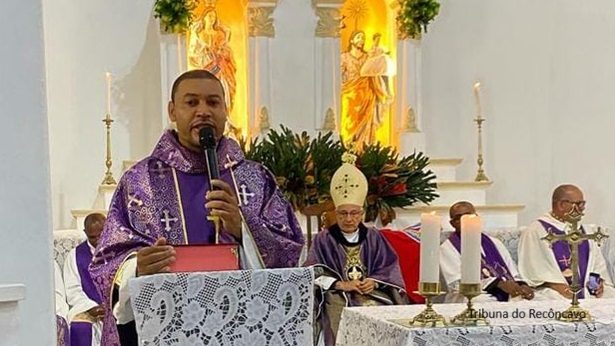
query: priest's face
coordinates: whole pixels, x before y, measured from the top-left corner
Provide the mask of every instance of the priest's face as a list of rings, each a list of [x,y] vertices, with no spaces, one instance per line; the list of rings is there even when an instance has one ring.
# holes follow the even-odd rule
[[[341,205],[336,208],[336,217],[337,223],[341,230],[345,233],[352,233],[356,231],[363,218],[363,211],[362,207],[354,205],[346,204],[345,205]]]
[[[449,212],[451,226],[457,231],[461,231],[461,217],[464,215],[469,215],[476,214],[476,211],[473,205],[467,202],[460,202],[462,203],[457,203],[452,206]]]
[[[571,188],[565,193],[564,197],[556,202],[553,207],[553,212],[557,217],[563,218],[574,209],[578,212],[583,213],[585,209],[586,203],[584,196],[581,190],[577,188]]]
[[[194,78],[183,80],[178,86],[174,96],[173,101],[169,102],[168,110],[171,121],[176,122],[179,141],[183,146],[193,151],[200,152],[199,131],[202,127],[208,126],[213,128],[215,133],[216,139],[220,139],[223,134],[228,114],[224,98],[224,92],[221,83],[214,79]]]
[[[90,226],[85,229],[85,233],[87,237],[88,242],[93,246],[96,247],[100,238],[100,236],[102,232],[104,224],[104,218],[103,220],[94,222],[89,225]]]

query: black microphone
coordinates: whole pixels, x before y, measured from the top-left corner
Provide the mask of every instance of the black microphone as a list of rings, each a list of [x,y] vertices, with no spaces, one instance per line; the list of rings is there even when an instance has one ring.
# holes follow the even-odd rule
[[[217,142],[214,133],[214,128],[207,126],[199,129],[199,137],[200,145],[205,154],[208,171],[209,178],[210,182],[210,186],[213,190],[213,186],[211,184],[211,180],[215,179],[219,179],[220,176],[216,151]]]

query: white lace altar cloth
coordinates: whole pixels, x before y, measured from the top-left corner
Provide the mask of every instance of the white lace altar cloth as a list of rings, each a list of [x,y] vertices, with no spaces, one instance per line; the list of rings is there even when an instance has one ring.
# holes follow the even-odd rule
[[[594,320],[590,322],[569,323],[561,322],[538,315],[556,311],[564,311],[570,304],[563,301],[526,301],[510,303],[479,303],[475,305],[490,321],[490,326],[468,327],[411,328],[391,321],[394,320],[409,320],[424,309],[424,305],[344,308],[336,342],[338,346],[350,345],[354,346],[365,345],[390,346],[413,345],[537,345],[615,345],[615,299],[592,299],[580,302],[582,307],[589,310]],[[459,313],[465,308],[465,304],[437,304],[433,307],[448,320]],[[512,317],[514,311],[525,314],[525,318]],[[509,316],[505,319],[504,312]]]
[[[311,345],[313,338],[312,318],[313,314],[313,282],[314,276],[312,268],[291,268],[287,269],[253,270],[197,273],[162,274],[142,277],[131,280],[129,289],[139,337],[140,345]]]

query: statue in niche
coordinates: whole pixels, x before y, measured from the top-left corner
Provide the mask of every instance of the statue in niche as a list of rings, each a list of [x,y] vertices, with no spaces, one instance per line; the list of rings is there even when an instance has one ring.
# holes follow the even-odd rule
[[[237,69],[232,50],[229,44],[231,37],[230,29],[224,26],[219,22],[217,13],[215,7],[210,7],[205,10],[200,18],[196,20],[190,29],[191,35],[188,50],[189,63],[193,68],[204,69],[209,71],[218,77],[221,81],[225,91],[226,102],[231,112],[234,105],[234,98],[236,91],[236,73]]]
[[[360,148],[365,143],[373,143],[375,139],[375,133],[382,122],[392,101],[392,94],[390,90],[388,77],[395,74],[394,65],[388,55],[380,45],[380,34],[374,34],[372,47],[369,52],[364,50],[366,36],[363,31],[355,30],[350,36],[348,48],[341,56],[342,92],[342,98],[343,112],[342,116],[344,129],[349,137],[345,139],[348,143],[353,142]]]

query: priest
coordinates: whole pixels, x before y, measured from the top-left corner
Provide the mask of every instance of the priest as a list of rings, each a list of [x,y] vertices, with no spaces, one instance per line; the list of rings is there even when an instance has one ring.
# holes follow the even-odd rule
[[[331,182],[331,194],[335,206],[336,224],[318,233],[314,239],[305,264],[314,266],[316,276],[315,283],[317,287],[315,303],[316,307],[315,340],[321,344],[334,345],[342,310],[345,306],[361,306],[402,304],[407,302],[397,256],[378,229],[366,227],[362,222],[364,211],[363,207],[368,189],[367,180],[360,170],[354,166],[354,156],[345,153],[343,165],[334,173]]]
[[[90,269],[103,296],[107,313],[104,326],[103,345],[118,345],[117,322],[123,345],[136,345],[137,341],[127,285],[128,280],[135,276],[168,272],[176,256],[173,244],[202,244],[213,243],[216,237],[213,224],[207,220],[207,216],[218,216],[221,221],[220,242],[239,244],[242,268],[271,268],[296,266],[304,243],[303,235],[291,207],[277,187],[273,175],[261,164],[246,160],[238,144],[224,135],[228,114],[223,86],[214,75],[204,70],[191,70],[180,75],[173,84],[168,109],[170,119],[176,124],[177,130],[166,130],[150,156],[137,163],[122,176],[111,204],[107,221]],[[200,146],[199,132],[204,127],[212,127],[217,145],[216,150],[220,179],[208,179],[207,159]]]
[[[553,192],[552,196],[551,211],[542,216],[535,221],[521,234],[519,244],[519,270],[529,284],[551,299],[571,299],[573,294],[570,287],[573,275],[571,263],[571,254],[569,244],[563,241],[556,242],[551,245],[543,238],[550,232],[557,234],[564,234],[569,225],[571,212],[584,213],[586,203],[582,190],[574,185],[567,184],[558,186]],[[585,240],[579,244],[579,274],[581,290],[578,294],[578,298],[615,298],[615,291],[602,254],[596,243],[592,241]],[[580,225],[582,233],[586,231],[584,227]],[[593,276],[596,280],[589,280]]]
[[[71,346],[81,346],[100,345],[102,326],[102,320],[104,316],[104,311],[101,298],[94,284],[88,269],[92,259],[94,250],[97,245],[106,219],[104,215],[98,213],[88,214],[84,221],[84,229],[87,239],[69,252],[64,262],[64,282],[66,290],[66,298],[70,309],[68,314],[69,318]]]
[[[530,300],[534,298],[534,290],[527,285],[521,277],[513,260],[507,248],[497,239],[482,232],[481,239],[481,284],[483,293],[474,299],[477,301],[504,301],[525,299]],[[464,296],[459,293],[459,285],[461,278],[461,216],[476,214],[476,210],[470,202],[461,201],[452,205],[449,210],[450,223],[454,230],[445,242],[441,244],[440,259],[441,271],[447,286],[446,302],[464,302]]]

